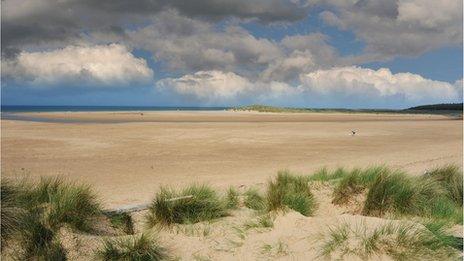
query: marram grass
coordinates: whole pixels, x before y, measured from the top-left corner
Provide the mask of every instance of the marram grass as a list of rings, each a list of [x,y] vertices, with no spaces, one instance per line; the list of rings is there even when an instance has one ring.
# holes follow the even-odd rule
[[[452,260],[459,257],[459,252],[444,241],[444,239],[437,237],[437,233],[433,233],[426,228],[411,224],[403,223],[398,224],[388,223],[372,229],[367,229],[363,223],[354,226],[344,223],[329,230],[327,234],[323,235],[324,239],[322,243],[319,247],[320,256],[329,259],[335,259],[339,260],[357,258],[363,260],[378,259],[387,256],[394,260]]]
[[[108,261],[121,260],[121,261],[128,260],[151,260],[155,261],[160,260],[167,260],[169,257],[168,250],[159,244],[159,242],[149,234],[142,234],[138,236],[123,237],[125,238],[108,239],[104,240],[102,247],[96,251],[96,255],[97,259]]]
[[[270,211],[288,208],[292,209],[306,216],[310,216],[314,211],[316,207],[316,203],[309,186],[307,177],[291,175],[288,171],[280,171],[275,179],[269,182],[266,196],[267,202],[267,206]]]
[[[59,178],[43,178],[36,183],[26,180],[18,181],[2,180],[2,246],[5,240],[11,238],[20,247],[17,259],[62,260],[66,259],[66,254],[56,236],[58,229],[65,224],[77,230],[88,231],[93,228],[96,216],[100,215],[101,207],[95,195],[89,187],[66,182]]]
[[[239,193],[235,188],[231,187],[228,188],[230,189],[228,189],[224,199],[226,206],[229,209],[237,209],[239,206],[240,201],[239,198],[240,194]]]
[[[213,189],[205,185],[192,185],[180,191],[176,191],[171,189],[163,188],[156,195],[149,209],[149,213],[147,216],[148,224],[153,225],[157,224],[164,225],[170,225],[174,223],[178,223],[182,224],[189,223],[197,223],[197,222],[210,220],[227,215],[227,207],[225,203]]]
[[[266,209],[266,203],[264,197],[260,194],[258,190],[254,188],[250,188],[244,193],[245,199],[244,197],[244,202],[245,206],[251,209],[255,210],[262,211]]]

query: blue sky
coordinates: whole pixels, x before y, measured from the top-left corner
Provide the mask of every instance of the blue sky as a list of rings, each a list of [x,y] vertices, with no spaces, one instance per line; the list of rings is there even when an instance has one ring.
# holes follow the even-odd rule
[[[204,4],[205,8],[197,8],[182,1],[174,1],[168,5],[162,1],[142,1],[136,4],[125,0],[118,0],[119,4],[95,2],[54,4],[45,0],[38,12],[33,0],[16,1],[6,0],[4,6],[6,13],[2,18],[2,105],[99,105],[154,106],[231,106],[258,103],[288,106],[370,108],[401,108],[427,103],[454,102],[462,101],[462,1],[456,1],[378,1],[361,0],[353,3],[333,1],[290,2],[285,0],[263,1],[259,0],[218,2],[198,0],[196,4]],[[63,10],[71,10],[68,17],[61,14]]]

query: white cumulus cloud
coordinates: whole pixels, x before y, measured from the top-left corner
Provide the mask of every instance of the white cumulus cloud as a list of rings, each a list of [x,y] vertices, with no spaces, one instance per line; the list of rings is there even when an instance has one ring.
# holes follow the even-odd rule
[[[155,87],[161,91],[174,93],[190,100],[194,100],[198,102],[217,105],[225,105],[244,104],[252,102],[271,102],[277,100],[283,99],[293,93],[294,88],[283,82],[268,82],[270,83],[254,82],[233,72],[213,71],[200,71],[193,74],[188,74],[178,78],[169,78],[158,81]]]
[[[306,74],[300,76],[302,84],[300,87],[303,91],[308,91],[314,94],[324,95],[338,95],[340,98],[356,96],[366,99],[384,99],[393,98],[412,103],[422,102],[426,103],[431,102],[443,102],[458,99],[458,94],[453,85],[447,82],[436,81],[424,78],[420,75],[409,73],[401,73],[393,74],[389,69],[383,68],[375,70],[358,67],[340,67],[327,70],[320,70]]]
[[[421,104],[448,102],[456,102],[462,99],[462,92],[459,91],[460,81],[453,84],[446,82],[430,80],[416,74],[406,73],[393,74],[389,69],[382,68],[377,70],[351,66],[353,67],[336,67],[329,69],[323,69],[300,75],[300,82],[293,85],[278,81],[265,82],[260,80],[251,80],[232,72],[214,71],[202,71],[192,74],[188,74],[178,78],[169,78],[158,81],[156,85],[157,90],[166,91],[190,101],[194,100],[199,104],[210,104],[219,105],[261,103],[290,106],[323,107],[379,108],[403,108]]]
[[[10,78],[17,82],[31,86],[46,87],[51,87],[63,84],[67,86],[92,86],[99,87],[122,86],[130,84],[136,84],[147,83],[151,81],[153,77],[153,72],[148,66],[144,59],[135,57],[125,46],[117,44],[109,45],[85,46],[69,46],[62,49],[57,49],[52,51],[34,52],[21,51],[13,60],[7,60],[3,65],[3,77]]]

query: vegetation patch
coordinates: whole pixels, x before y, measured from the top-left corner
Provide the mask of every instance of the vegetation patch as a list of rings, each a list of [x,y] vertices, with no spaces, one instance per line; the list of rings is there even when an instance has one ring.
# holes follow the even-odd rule
[[[134,234],[134,227],[132,219],[129,213],[113,213],[111,214],[106,214],[110,221],[113,227],[121,230],[125,233],[130,235]]]
[[[307,178],[311,181],[316,181],[325,182],[337,180],[342,178],[346,176],[347,175],[347,171],[346,170],[342,168],[338,168],[335,170],[331,172],[326,169],[328,168],[322,168],[311,175]]]
[[[246,223],[245,223],[244,227],[247,229],[258,228],[272,228],[274,225],[274,221],[272,217],[268,214],[265,214],[260,216],[255,220],[250,221]]]
[[[190,224],[222,217],[227,215],[227,208],[224,202],[213,189],[205,185],[192,185],[179,192],[171,189],[162,188],[153,201],[149,209],[149,213],[147,216],[148,222],[151,226],[157,224],[164,225],[170,225],[174,223],[184,224],[188,223]]]
[[[462,207],[463,205],[463,174],[461,170],[457,166],[453,165],[446,165],[448,166],[439,167],[432,170],[428,172],[423,175],[423,179],[428,179],[432,180],[436,182],[448,193],[448,197],[454,201],[457,204]]]
[[[84,231],[90,231],[94,226],[95,218],[101,214],[101,207],[95,195],[88,186],[69,183],[59,178],[42,178],[39,182],[33,183],[26,180],[13,182],[6,179],[2,179],[2,246],[8,240],[12,240],[16,246],[22,246],[16,251],[18,259],[61,260],[66,260],[66,254],[57,237],[57,230],[65,224],[77,230]]]
[[[293,176],[287,171],[280,171],[275,180],[268,183],[267,200],[268,210],[272,211],[273,210],[285,209],[287,207],[296,211],[306,216],[310,216],[314,211],[316,207],[315,201],[310,189],[307,178],[302,176]]]
[[[264,244],[261,248],[261,253],[273,257],[281,257],[286,256],[290,253],[289,248],[287,244],[280,240],[275,244]]]
[[[240,195],[238,191],[232,187],[228,187],[230,188],[228,189],[224,200],[225,200],[226,207],[229,209],[237,209],[239,206],[240,201],[239,198]]]
[[[415,177],[409,176],[403,173],[383,173],[377,177],[369,189],[364,206],[363,215],[382,216],[387,213],[392,213],[398,215],[406,215],[426,217],[442,219],[452,219],[455,221],[462,217],[462,206],[460,206],[449,192],[444,184],[438,181],[434,178],[430,178],[428,175],[419,177]]]
[[[264,197],[260,194],[258,190],[253,188],[249,188],[244,194],[245,197],[244,202],[245,206],[251,209],[261,211],[266,209],[266,203]]]
[[[377,176],[383,173],[389,173],[391,172],[388,168],[384,167],[371,167],[364,169],[354,169],[350,171],[346,171],[340,170],[338,176],[341,177],[334,190],[332,203],[337,204],[343,204],[347,203],[355,196],[361,193],[370,186]]]
[[[396,216],[416,216],[435,219],[446,219],[458,224],[462,224],[462,193],[463,189],[462,184],[463,173],[458,167],[451,165],[434,169],[421,176],[412,176],[400,171],[390,169],[382,166],[363,169],[354,169],[350,171],[338,171],[337,179],[331,179],[335,175],[325,171],[319,171],[315,177],[310,177],[311,180],[336,180],[336,184],[334,189],[332,202],[339,205],[349,203],[357,194],[366,193],[366,198],[363,204],[362,214],[372,216],[383,216],[387,214],[392,214]]]
[[[133,236],[121,238],[111,239],[107,239],[103,242],[103,246],[96,252],[96,258],[103,260],[167,260],[169,257],[167,249],[161,246],[156,239],[151,236],[147,234],[142,234],[139,236]]]
[[[441,241],[443,245],[449,246],[458,250],[461,252],[463,251],[463,242],[462,238],[456,237],[452,235],[449,231],[450,228],[452,224],[448,222],[441,220],[430,220],[428,221],[423,223],[423,224],[437,239]]]
[[[373,229],[367,229],[363,224],[352,227],[347,224],[342,224],[334,228],[329,230],[322,245],[320,247],[320,256],[332,259],[348,259],[351,257],[357,257],[364,260],[365,259],[379,258],[387,256],[396,260],[440,260],[457,258],[460,252],[446,244],[442,240],[426,229],[417,225],[403,224],[395,224],[389,223]]]

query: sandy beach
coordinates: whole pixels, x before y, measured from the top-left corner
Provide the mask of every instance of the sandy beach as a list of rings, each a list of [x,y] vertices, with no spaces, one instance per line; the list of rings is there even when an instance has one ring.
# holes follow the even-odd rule
[[[376,164],[382,164],[420,174],[432,167],[453,162],[462,167],[462,121],[436,115],[327,113],[264,113],[219,111],[201,112],[174,111],[168,112],[77,112],[25,113],[20,115],[54,120],[58,122],[45,122],[13,120],[2,120],[2,173],[4,177],[61,175],[73,180],[82,181],[92,185],[102,198],[106,207],[149,202],[160,185],[180,186],[194,182],[207,183],[219,188],[243,185],[249,186],[262,183],[282,169],[287,169],[297,173],[306,174],[322,167],[364,167]],[[353,137],[350,130],[357,130],[357,134]]]

